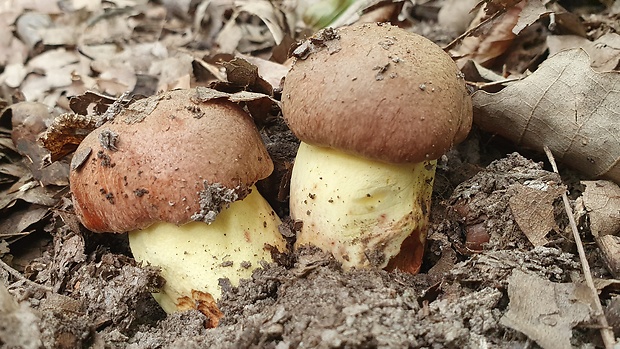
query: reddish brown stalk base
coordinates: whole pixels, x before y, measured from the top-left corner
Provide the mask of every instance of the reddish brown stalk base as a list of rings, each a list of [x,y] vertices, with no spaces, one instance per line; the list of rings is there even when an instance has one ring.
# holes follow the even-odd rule
[[[400,251],[395,257],[391,259],[385,269],[391,271],[398,269],[404,272],[412,274],[417,274],[421,268],[424,252],[424,244],[419,237],[426,233],[426,226],[423,227],[415,230],[402,243]]]

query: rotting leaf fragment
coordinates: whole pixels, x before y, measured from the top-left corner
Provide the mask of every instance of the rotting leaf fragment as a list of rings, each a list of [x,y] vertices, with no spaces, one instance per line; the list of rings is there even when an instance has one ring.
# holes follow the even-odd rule
[[[508,310],[501,319],[501,323],[505,326],[512,328],[525,334],[531,339],[535,341],[544,349],[556,349],[571,348],[570,339],[572,335],[572,328],[578,324],[586,322],[591,318],[590,307],[591,299],[585,285],[566,283],[554,283],[534,275],[528,274],[518,269],[513,272],[508,281],[508,295],[510,299]]]
[[[88,134],[95,129],[96,119],[92,117],[70,113],[66,113],[59,116],[55,119],[52,124],[40,138],[44,147],[50,151],[50,158],[51,162],[57,161],[66,155],[74,151],[84,138]]]
[[[71,163],[71,170],[76,170],[81,167],[84,163],[89,157],[92,152],[92,148],[87,148],[76,152],[72,158]]]

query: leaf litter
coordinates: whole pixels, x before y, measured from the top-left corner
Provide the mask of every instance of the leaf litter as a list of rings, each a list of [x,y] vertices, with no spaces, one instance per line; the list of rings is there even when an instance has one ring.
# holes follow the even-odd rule
[[[434,197],[428,250],[422,274],[416,276],[372,270],[345,271],[320,251],[306,250],[265,266],[235,289],[222,280],[224,296],[219,305],[225,315],[219,328],[206,330],[204,316],[194,310],[166,316],[150,296],[161,284],[157,270],[134,263],[124,235],[92,234],[78,224],[63,181],[42,181],[32,160],[42,155],[38,140],[44,133],[3,115],[0,121],[0,227],[8,233],[0,236],[0,278],[8,291],[0,286],[0,343],[27,348],[52,347],[189,348],[206,347],[431,347],[464,348],[528,346],[534,341],[542,348],[599,343],[593,316],[581,286],[582,275],[558,196],[568,188],[577,208],[580,226],[591,244],[586,244],[610,325],[618,332],[619,321],[618,252],[617,206],[612,182],[584,182],[585,188],[578,181],[602,175],[614,182],[618,131],[612,128],[619,110],[616,104],[618,52],[613,29],[620,11],[605,2],[586,10],[569,2],[493,0],[470,4],[471,17],[450,13],[450,0],[432,2],[362,1],[325,20],[333,26],[383,17],[444,44],[464,32],[465,41],[450,52],[459,56],[469,84],[475,90],[476,128],[467,142],[441,158]],[[42,118],[54,146],[50,157],[68,164],[74,148],[114,104],[127,109],[126,92],[136,99],[174,88],[200,87],[198,98],[228,98],[252,113],[275,163],[274,175],[257,185],[285,223],[281,229],[290,240],[296,228],[288,219],[287,182],[298,142],[279,116],[279,90],[291,61],[284,57],[295,49],[295,42],[318,29],[303,21],[303,6],[292,8],[280,2],[226,1],[185,2],[109,1],[66,1],[59,4],[14,0],[0,11],[0,107],[15,107],[17,101],[38,102],[53,110],[54,121]],[[563,144],[569,138],[588,140],[553,152],[566,164],[582,172],[562,178],[518,153],[535,158],[543,145]],[[93,154],[73,154],[75,165]],[[583,47],[591,57],[580,51],[560,51],[574,46]],[[582,123],[574,130],[575,114]],[[533,327],[532,316],[543,322]],[[498,141],[497,134],[513,142]],[[103,140],[114,144],[112,135]]]
[[[481,91],[473,95],[476,123],[486,131],[499,134],[522,146],[541,151],[544,145],[548,146],[560,161],[564,162],[592,177],[604,177],[620,183],[620,127],[617,121],[620,117],[620,72],[615,71],[600,73],[591,70],[589,56],[581,48],[560,52],[546,60],[537,71],[520,81],[514,82],[495,95]]]

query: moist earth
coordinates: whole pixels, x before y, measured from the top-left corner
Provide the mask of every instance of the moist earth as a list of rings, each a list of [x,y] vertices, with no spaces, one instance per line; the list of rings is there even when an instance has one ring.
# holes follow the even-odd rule
[[[415,275],[377,270],[343,270],[331,256],[315,249],[303,249],[290,256],[283,256],[255,271],[251,279],[242,281],[238,287],[232,287],[227,280],[220,280],[224,293],[218,304],[224,315],[218,328],[205,329],[206,317],[196,310],[166,315],[149,294],[163,283],[155,268],[137,265],[130,255],[125,238],[118,235],[79,233],[60,222],[48,251],[29,265],[31,279],[48,286],[38,286],[25,280],[12,284],[9,293],[1,293],[0,334],[6,348],[37,348],[41,346],[57,348],[280,348],[479,348],[489,346],[503,348],[522,347],[531,342],[521,333],[502,325],[500,321],[508,306],[508,279],[517,269],[553,282],[570,282],[580,269],[576,257],[561,245],[532,246],[514,220],[508,201],[516,192],[506,189],[512,185],[542,181],[554,184],[557,177],[542,166],[515,153],[494,162],[477,172],[450,192],[449,179],[437,184],[434,205],[427,257],[421,274]],[[466,231],[472,217],[487,216],[489,241],[478,252],[467,248]],[[463,168],[463,154],[454,151],[440,161],[439,176],[445,178],[455,177],[448,172]],[[594,330],[577,328],[574,340],[577,345]],[[467,215],[463,216],[463,202],[467,203]],[[469,149],[466,143],[460,151]]]

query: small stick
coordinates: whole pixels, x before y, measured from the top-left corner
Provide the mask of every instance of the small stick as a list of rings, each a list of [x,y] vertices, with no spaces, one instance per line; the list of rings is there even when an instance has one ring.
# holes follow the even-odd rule
[[[452,48],[466,37],[468,36],[477,30],[484,25],[488,23],[498,17],[502,14],[505,13],[505,10],[501,11],[499,11],[495,13],[479,23],[479,24],[460,35],[442,49],[446,52]]]
[[[95,127],[101,127],[105,122],[113,120],[116,115],[122,110],[122,106],[126,99],[130,94],[129,90],[120,95],[108,108],[105,113],[101,115],[99,119],[95,125]]]
[[[5,270],[12,276],[17,279],[29,285],[42,290],[46,292],[52,292],[52,288],[41,284],[39,284],[28,279],[22,275],[16,270],[14,269],[6,263],[1,259],[0,260],[0,266]]]
[[[601,327],[600,330],[603,341],[606,349],[613,349],[615,344],[615,339],[614,334],[608,323],[603,310],[598,293],[594,284],[590,269],[585,253],[584,249],[573,214],[567,194],[564,191],[562,197],[573,235],[577,248],[585,279],[594,299],[597,313],[598,313],[597,318]],[[550,149],[545,144],[544,150],[550,162],[555,173],[559,174],[557,166],[553,155]]]

